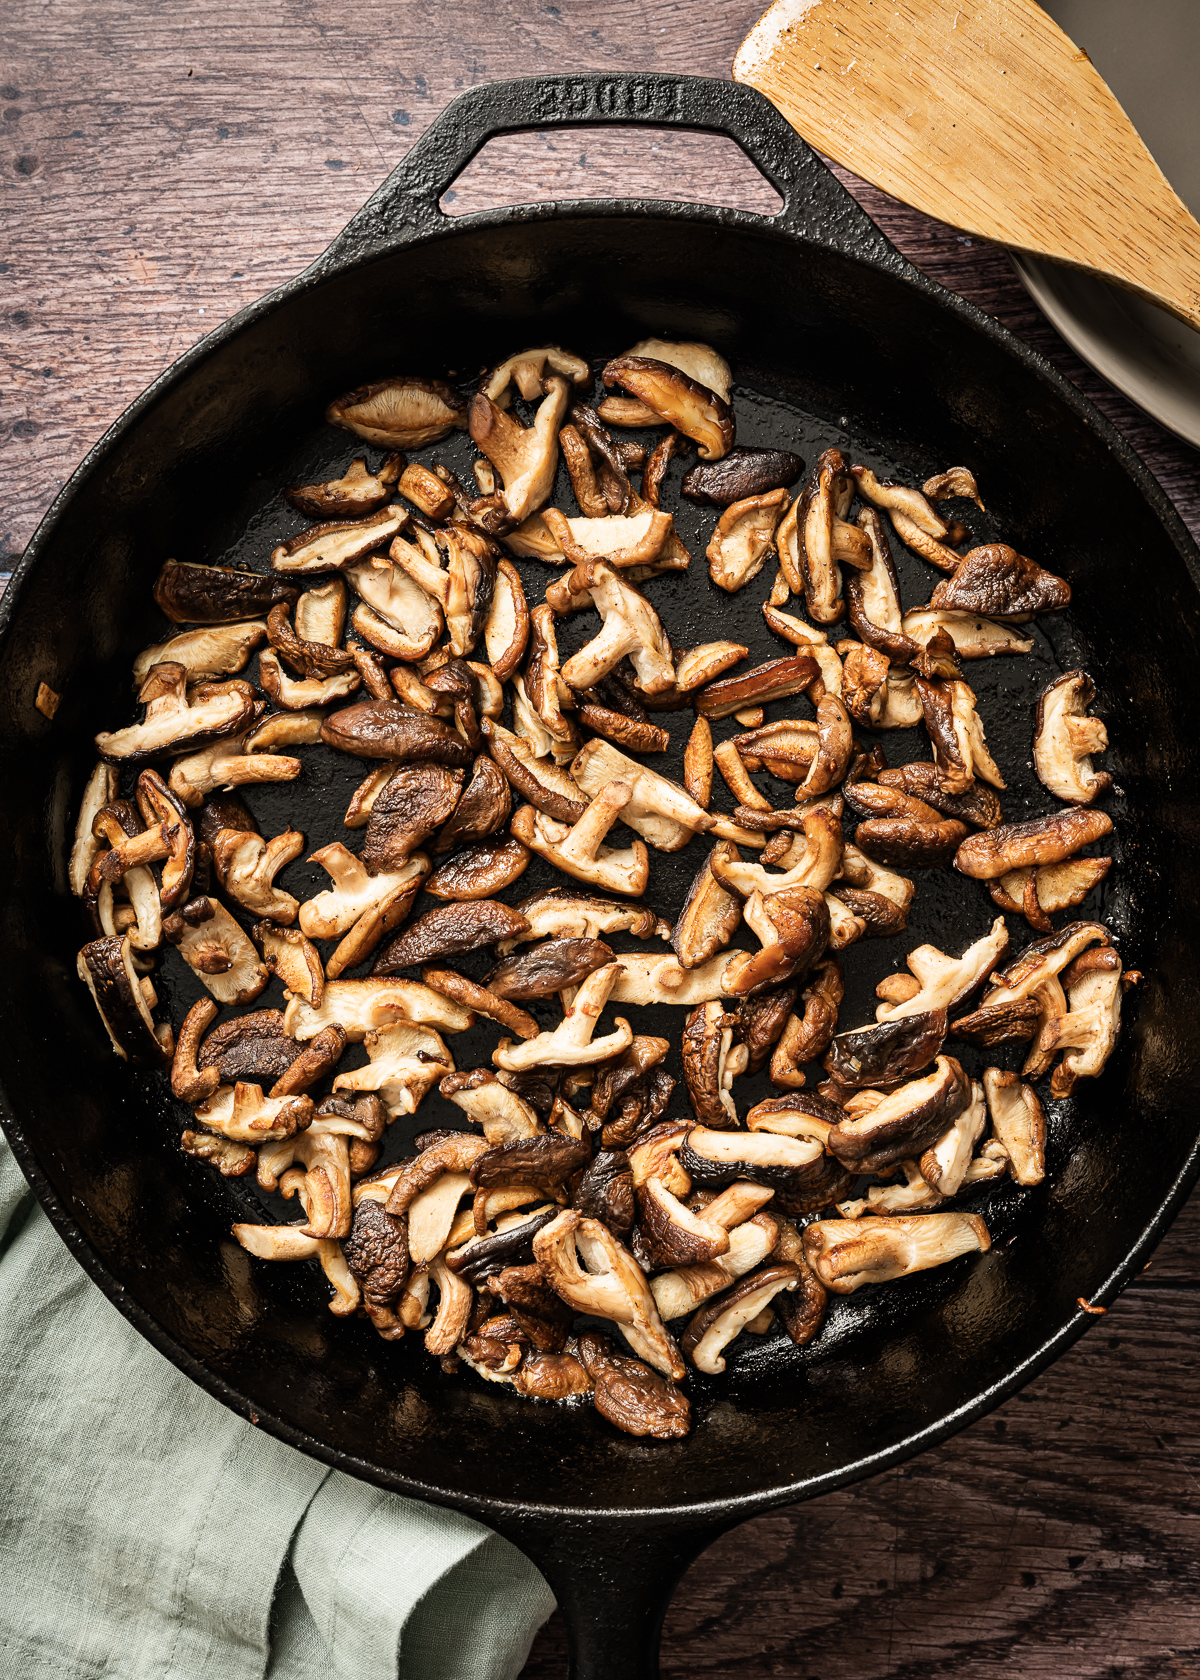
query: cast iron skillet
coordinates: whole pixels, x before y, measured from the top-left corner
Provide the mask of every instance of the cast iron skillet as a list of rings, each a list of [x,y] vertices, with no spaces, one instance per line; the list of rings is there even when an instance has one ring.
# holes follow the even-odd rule
[[[1200,1044],[1198,842],[1192,787],[1200,765],[1191,704],[1200,656],[1197,554],[1158,486],[1107,422],[1059,375],[992,321],[911,269],[758,94],[719,82],[644,76],[578,76],[502,83],[462,95],[312,269],[216,331],[141,397],[84,462],[41,526],[0,609],[0,768],[3,877],[0,1062],[6,1131],[52,1220],[90,1274],[156,1347],[222,1401],[302,1450],[374,1483],[470,1512],[513,1539],[543,1567],[567,1615],[576,1677],[651,1676],[665,1603],[685,1566],[716,1534],[755,1513],[865,1477],[946,1437],[1002,1400],[1071,1344],[1088,1322],[1076,1300],[1108,1301],[1148,1257],[1200,1168],[1192,1103]],[[592,1413],[534,1406],[472,1379],[446,1379],[412,1342],[389,1348],[358,1322],[333,1321],[309,1268],[253,1264],[227,1237],[255,1195],[177,1153],[178,1121],[161,1080],[133,1076],[112,1056],[73,966],[81,928],[64,880],[70,828],[98,726],[130,716],[129,659],[160,629],[148,588],[164,556],[263,559],[282,519],[276,486],[349,458],[353,444],[319,420],[328,397],[390,369],[466,371],[526,343],[563,342],[603,358],[649,332],[712,340],[735,364],[742,441],[778,441],[785,420],[808,456],[840,440],[858,457],[913,477],[963,461],[977,471],[998,533],[1071,578],[1076,605],[1038,632],[1043,670],[1084,662],[1098,678],[1111,737],[1122,848],[1119,885],[1097,905],[1144,981],[1107,1074],[1053,1113],[1050,1181],[1028,1197],[998,1191],[984,1210],[997,1240],[990,1254],[840,1304],[816,1347],[741,1354],[723,1383],[695,1387],[698,1425],[686,1443],[656,1444],[619,1436]],[[590,202],[528,206],[447,220],[438,197],[489,136],[523,128],[621,122],[731,134],[784,197],[777,218],[676,203]],[[739,633],[759,658],[782,651],[762,630],[757,584],[732,601],[710,590],[699,559],[690,578],[650,585],[677,643]],[[1014,770],[1008,816],[1047,806],[1027,767],[1029,681],[1010,660],[971,667],[991,740]],[[960,950],[994,914],[981,889],[922,878],[911,935]],[[331,838],[357,771],[328,759],[304,772],[308,839]],[[697,860],[656,865],[656,908],[677,904]],[[897,962],[880,944],[845,1018],[865,1019],[871,984]],[[40,680],[64,695],[53,724],[33,709]],[[492,1036],[453,1043],[459,1067],[485,1059]],[[931,575],[917,567],[904,576],[906,601],[921,601]],[[192,993],[168,983],[163,994],[176,1020]],[[290,805],[251,797],[264,826]]]

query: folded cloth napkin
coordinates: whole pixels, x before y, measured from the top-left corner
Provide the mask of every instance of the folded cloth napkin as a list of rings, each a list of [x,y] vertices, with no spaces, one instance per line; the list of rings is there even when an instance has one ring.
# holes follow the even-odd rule
[[[136,1332],[79,1267],[38,1206],[6,1143],[0,1137],[0,1367],[9,1373],[0,1401],[0,1673],[27,1680],[496,1680],[511,1680],[523,1667],[534,1634],[554,1606],[541,1574],[508,1542],[461,1515],[370,1488],[259,1432],[190,1382]]]

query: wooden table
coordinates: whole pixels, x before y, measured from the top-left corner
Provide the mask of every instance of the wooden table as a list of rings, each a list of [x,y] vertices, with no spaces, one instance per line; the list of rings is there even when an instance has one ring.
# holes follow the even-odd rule
[[[5,487],[0,556],[18,556],[52,497],[84,452],[145,384],[213,325],[313,259],[459,88],[513,74],[632,66],[722,76],[759,8],[755,0],[562,0],[306,3],[254,10],[215,0],[151,9],[105,0],[8,0],[0,45],[4,243],[0,261]],[[705,1554],[683,1582],[667,1625],[664,1674],[866,1680],[885,1675],[981,1680],[1005,1668],[1028,1679],[1200,1677],[1200,1535],[1194,1515],[1200,1448],[1193,1408],[1200,1269],[1192,1257],[1200,1211],[1194,1199],[1146,1272],[1076,1349],[1001,1410],[940,1448],[867,1484],[749,1523]],[[769,207],[771,196],[735,149],[707,139],[604,132],[496,141],[459,182],[452,210],[540,197],[642,193]],[[990,311],[1061,366],[1125,432],[1200,534],[1199,458],[1076,361],[1026,298],[1003,256],[848,180],[880,225],[917,265]],[[525,1680],[549,1680],[563,1671],[564,1639],[556,1617],[536,1640]]]

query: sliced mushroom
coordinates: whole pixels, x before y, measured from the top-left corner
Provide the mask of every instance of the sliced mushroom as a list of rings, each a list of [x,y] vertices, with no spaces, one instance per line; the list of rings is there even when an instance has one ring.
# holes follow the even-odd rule
[[[182,1152],[196,1159],[206,1161],[216,1168],[224,1177],[241,1177],[254,1170],[257,1160],[257,1151],[252,1147],[238,1144],[214,1134],[185,1129],[180,1138],[180,1147]],[[298,1243],[313,1244],[316,1253],[316,1240],[303,1237],[297,1239]],[[295,1256],[299,1258],[309,1257],[306,1252]],[[270,1227],[272,1231],[280,1228]],[[261,1227],[250,1227],[257,1230]]]
[[[626,756],[608,742],[590,740],[575,757],[569,769],[573,780],[585,795],[598,802],[608,787],[618,781],[630,789],[630,798],[621,810],[621,820],[660,851],[675,851],[686,845],[694,833],[707,831],[712,820],[678,784]]]
[[[870,562],[864,569],[852,569],[844,584],[849,621],[862,641],[897,663],[907,663],[917,650],[914,639],[905,628],[900,604],[899,583],[883,523],[873,508],[865,508],[859,513],[858,524],[869,542]]]
[[[611,360],[601,374],[605,386],[618,386],[656,417],[696,443],[701,460],[714,462],[730,452],[734,437],[733,413],[726,398],[673,364],[647,354],[631,354]],[[600,416],[605,422],[618,419],[602,405]]]
[[[732,502],[722,514],[706,550],[712,581],[727,592],[734,593],[760,572],[773,547],[775,531],[790,499],[787,489],[781,488]]]
[[[940,632],[948,634],[960,659],[974,659],[1031,652],[1034,645],[1032,639],[1021,638],[1011,624],[1000,623],[970,612],[935,609],[921,609],[905,614],[902,623],[903,633],[923,648]]]
[[[600,559],[618,570],[644,566],[658,559],[673,532],[673,520],[671,514],[646,506],[618,514],[609,513],[606,507],[601,517],[566,517],[556,508],[547,508],[543,515],[546,528],[558,546],[565,561],[574,566]]]
[[[969,1102],[947,1130],[920,1155],[919,1164],[921,1174],[929,1185],[942,1197],[954,1197],[962,1187],[974,1150],[986,1127],[988,1115],[983,1086],[977,1081],[971,1081]]]
[[[978,1215],[951,1212],[926,1214],[908,1218],[875,1217],[864,1219],[813,1222],[803,1231],[804,1253],[821,1283],[836,1294],[850,1294],[867,1283],[884,1282],[942,1264],[969,1252],[987,1252],[991,1242],[985,1223]]]
[[[958,1061],[951,1057],[939,1056],[933,1070],[919,1079],[910,1080],[886,1096],[861,1117],[843,1119],[829,1134],[827,1146],[840,1162],[858,1172],[878,1172],[906,1158],[915,1157],[938,1139],[953,1123],[971,1102],[971,1086]]]
[[[489,662],[497,680],[503,682],[513,674],[523,657],[529,634],[529,611],[519,574],[509,559],[502,557],[497,560],[497,571],[492,603],[483,634]]]
[[[171,1059],[174,1043],[170,1025],[155,1026],[150,1012],[153,1005],[147,997],[142,978],[135,968],[131,941],[127,933],[124,937],[111,936],[95,940],[84,946],[77,957],[77,972],[88,988],[118,1056],[136,1065],[159,1066]]]
[[[338,1075],[333,1084],[334,1091],[376,1092],[393,1118],[414,1112],[430,1088],[454,1069],[453,1060],[440,1035],[431,1028],[401,1021],[395,1024],[367,1031],[362,1039],[370,1059],[367,1065]]]
[[[286,489],[284,493],[290,503],[308,517],[317,520],[352,518],[373,513],[387,501],[405,463],[402,455],[388,455],[376,473],[369,472],[364,457],[356,458],[340,478]]]
[[[295,921],[299,907],[296,898],[273,885],[276,874],[304,850],[304,835],[294,830],[288,830],[268,841],[258,834],[222,828],[212,841],[213,865],[222,888],[243,908],[269,921],[289,924]]]
[[[749,1055],[745,1044],[734,1044],[736,1016],[725,1013],[720,1003],[710,1002],[696,1007],[685,1020],[681,1043],[685,1079],[692,1108],[698,1121],[710,1127],[729,1128],[738,1125],[737,1110],[731,1094],[733,1079],[746,1071]]]
[[[154,601],[173,623],[202,625],[223,624],[264,616],[277,603],[295,601],[297,591],[274,576],[237,569],[174,561],[166,562],[154,586]]]
[[[811,887],[797,886],[764,895],[756,890],[743,907],[744,921],[760,940],[763,949],[756,953],[736,953],[722,976],[723,989],[731,995],[741,997],[770,984],[776,984],[809,967],[823,955],[831,935],[830,912],[825,895]]]
[[[118,792],[118,773],[116,768],[100,760],[92,770],[82,796],[68,866],[68,879],[72,893],[78,897],[82,896],[90,872],[103,847],[102,838],[93,833],[93,824],[100,811],[116,799]]]
[[[464,429],[468,417],[463,399],[444,381],[413,376],[399,376],[361,386],[331,402],[326,411],[327,422],[347,429],[372,444],[389,449],[410,450],[441,440],[455,428]]]
[[[467,848],[439,867],[425,882],[425,890],[435,897],[459,901],[492,897],[520,877],[529,864],[530,852],[518,840],[508,838],[483,841]]]
[[[854,564],[869,565],[868,540],[855,528],[844,523],[855,490],[841,450],[829,449],[818,458],[795,508],[796,555],[799,565],[793,569],[802,585],[809,614],[818,624],[828,624],[840,619],[845,611],[837,559],[855,556]],[[782,559],[785,546],[781,532],[780,549]]]
[[[333,842],[312,855],[309,861],[319,864],[333,880],[333,886],[302,905],[299,914],[300,929],[311,938],[335,938],[347,933],[365,915],[387,903],[390,911],[399,919],[411,904],[429,867],[428,858],[419,853],[388,873],[370,874],[361,861],[339,842]],[[392,901],[397,894],[406,899],[403,910],[396,911]]]
[[[773,700],[786,697],[807,688],[820,673],[816,660],[806,654],[770,661],[748,673],[708,684],[697,696],[697,712],[712,722],[729,716],[749,705],[761,705]]]
[[[265,1097],[260,1085],[239,1081],[232,1085],[222,1085],[195,1109],[195,1117],[207,1128],[239,1143],[261,1143],[290,1139],[310,1126],[314,1110],[312,1100],[306,1096],[296,1095],[273,1098]]]
[[[1093,682],[1084,670],[1074,670],[1063,675],[1047,686],[1038,697],[1035,719],[1033,748],[1034,766],[1040,781],[1057,797],[1074,805],[1088,805],[1112,786],[1111,774],[1093,770],[1091,755],[1105,751],[1109,742],[1103,721],[1087,716],[1096,696]]]
[[[1112,1052],[1120,1027],[1122,963],[1112,947],[1082,952],[1062,974],[1062,991],[1048,1008],[1024,1069],[1027,1076],[1038,1079],[1046,1072],[1057,1050],[1065,1051],[1051,1078],[1051,1095],[1061,1099],[1071,1095],[1078,1078],[1099,1076]],[[1065,1007],[1058,1006],[1061,995],[1065,992]],[[1042,994],[1047,1005],[1051,999]]]
[[[807,887],[823,893],[841,872],[844,842],[840,821],[830,810],[816,806],[796,815],[803,826],[803,839],[794,844],[781,863],[788,865],[783,873],[772,874],[760,864],[744,862],[735,848],[726,844],[714,849],[710,862],[714,876],[723,885],[746,897],[754,893],[771,894],[797,887]]]
[[[1024,1187],[1031,1187],[1041,1182],[1045,1175],[1045,1152],[1046,1130],[1044,1111],[1036,1094],[1030,1086],[1022,1082],[1018,1073],[993,1068],[985,1069],[982,1077],[992,1126],[1008,1157],[1008,1169],[1016,1183]]]
[[[1061,862],[1112,831],[1112,819],[1105,813],[1092,808],[1075,807],[1021,823],[1004,824],[983,832],[972,834],[962,841],[955,855],[954,866],[958,871],[975,879],[995,880],[1017,869]]]
[[[828,957],[814,968],[810,982],[802,996],[802,1013],[790,1015],[771,1059],[770,1076],[772,1083],[789,1088],[802,1087],[806,1081],[802,1064],[817,1060],[827,1049],[836,1029],[838,1013],[843,994],[843,983],[840,965],[836,958]]]
[[[612,1002],[641,1004],[670,1003],[688,1007],[730,996],[724,988],[724,978],[730,965],[748,953],[736,950],[722,952],[689,970],[673,955],[623,954],[617,959],[622,972],[613,990]]]
[[[935,588],[929,607],[969,613],[1017,624],[1025,623],[1042,612],[1065,608],[1071,600],[1071,585],[1001,542],[974,548],[961,559],[953,573]]]
[[[565,888],[551,888],[533,894],[515,907],[528,920],[528,931],[497,944],[498,955],[507,956],[519,944],[545,937],[596,939],[602,934],[626,932],[642,940],[660,932],[665,939],[670,930],[653,912],[642,907]]]
[[[286,575],[305,575],[332,572],[352,565],[385,546],[407,522],[408,516],[399,506],[390,506],[361,520],[332,522],[316,525],[286,540],[271,552],[271,565],[275,572]]]
[[[911,1077],[927,1066],[940,1052],[947,1031],[947,1013],[943,1007],[925,1012],[889,1019],[874,1025],[839,1034],[833,1039],[824,1065],[831,1077],[849,1089],[888,1086]]]
[[[586,805],[578,787],[564,769],[537,756],[528,741],[490,720],[484,720],[483,729],[491,755],[511,786],[539,811],[559,822],[574,823],[583,815]]]
[[[594,1388],[594,1404],[599,1414],[623,1432],[636,1437],[650,1436],[657,1439],[678,1439],[687,1435],[691,1425],[689,1400],[679,1389],[640,1361],[613,1353],[605,1338],[588,1330],[578,1341],[576,1353]]]
[[[601,1223],[568,1208],[535,1235],[533,1242],[534,1254],[551,1288],[576,1311],[608,1319],[618,1326],[634,1352],[663,1373],[680,1381],[686,1372],[677,1347],[663,1325],[646,1280],[635,1260]]]
[[[194,699],[188,697],[186,668],[178,663],[162,662],[151,668],[137,695],[146,710],[143,721],[114,732],[101,732],[94,737],[99,752],[107,762],[134,764],[167,754],[176,755],[244,729],[253,719],[255,702],[247,684],[202,685]]]
[[[371,874],[385,877],[388,872],[400,869],[420,846],[426,843],[456,811],[465,778],[463,770],[452,771],[440,764],[418,761],[396,766],[373,801],[362,853],[362,863]]]
[[[837,1187],[849,1182],[843,1169],[835,1163],[836,1182],[834,1188],[826,1192],[828,1171],[824,1146],[819,1141],[768,1132],[719,1131],[697,1126],[690,1129],[679,1151],[679,1164],[695,1185],[719,1187],[745,1180],[774,1190],[785,1206],[799,1210],[810,1190],[816,1194],[811,1206],[819,1208],[833,1199]]]
[[[627,1236],[634,1222],[636,1207],[632,1174],[626,1152],[620,1149],[606,1149],[597,1154],[582,1175],[572,1198],[571,1206],[583,1216],[601,1221],[618,1237]]]
[[[880,786],[897,789],[924,803],[943,815],[966,823],[975,827],[992,828],[999,826],[1003,819],[999,798],[991,789],[976,782],[962,794],[948,794],[940,787],[938,766],[929,762],[913,762],[894,769],[882,768],[877,777]]]
[[[602,1128],[602,1141],[606,1147],[622,1147],[636,1139],[655,1135],[654,1122],[660,1119],[668,1106],[676,1081],[661,1065],[671,1045],[666,1038],[636,1034],[628,1049],[598,1069],[593,1082],[587,1125]]]
[[[988,933],[975,942],[958,958],[951,958],[930,944],[918,947],[906,957],[907,966],[916,985],[902,1001],[882,1001],[876,1011],[876,1020],[881,1021],[917,1015],[940,1009],[950,1014],[990,975],[1007,952],[1009,941],[1003,917],[997,917]]]
[[[411,1269],[405,1218],[391,1215],[376,1200],[365,1198],[355,1205],[351,1230],[342,1246],[346,1264],[362,1290],[362,1304],[374,1327],[384,1339],[397,1340],[404,1335],[405,1327],[397,1312]]]
[[[320,1004],[313,1006],[299,997],[290,997],[285,1010],[285,1031],[301,1041],[310,1040],[332,1023],[341,1026],[350,1042],[361,1042],[367,1032],[404,1021],[433,1026],[446,1033],[465,1032],[474,1022],[474,1015],[423,984],[399,978],[330,981],[326,982]]]
[[[599,635],[565,662],[562,677],[571,688],[584,689],[594,686],[628,656],[640,690],[650,696],[673,686],[675,677],[670,644],[657,614],[645,597],[601,559],[577,566],[571,577],[576,594],[585,591],[605,622]]]
[[[800,1281],[800,1272],[797,1266],[784,1262],[765,1266],[741,1279],[735,1286],[700,1310],[691,1321],[681,1343],[682,1351],[696,1368],[708,1374],[719,1374],[725,1370],[724,1349],[766,1309],[781,1291],[795,1291]]]
[[[981,722],[976,712],[974,691],[962,680],[928,680],[918,675],[916,684],[934,753],[940,790],[951,795],[967,793],[976,776],[1002,790],[1007,784],[987,747]]]
[[[693,502],[724,508],[748,498],[760,497],[794,483],[804,469],[804,462],[799,456],[783,450],[743,447],[731,451],[718,463],[696,465],[684,477],[681,486],[682,495]]]
[[[496,900],[474,900],[444,904],[427,911],[388,944],[376,959],[373,972],[376,976],[392,974],[405,967],[465,953],[525,931],[528,925],[525,916]]]
[[[452,970],[437,969],[427,966],[421,969],[423,983],[451,998],[465,1007],[496,1021],[526,1040],[537,1036],[539,1026],[532,1016],[486,988]]]
[[[258,619],[245,622],[224,623],[183,632],[143,650],[133,662],[134,684],[140,687],[154,665],[165,662],[180,664],[186,669],[188,683],[216,680],[235,675],[245,668],[252,653],[267,637],[267,625]]]
[[[671,943],[683,969],[695,969],[728,945],[742,919],[740,900],[718,880],[713,868],[713,858],[737,857],[736,849],[728,842],[720,841],[695,877],[671,935]]]
[[[548,996],[581,983],[592,973],[613,961],[613,951],[599,939],[586,938],[553,938],[522,953],[504,960],[488,974],[484,984],[500,998],[523,1001]]]
[[[633,791],[627,781],[615,781],[605,786],[572,827],[558,822],[529,805],[522,806],[513,817],[509,828],[514,837],[569,875],[608,890],[635,896],[643,892],[649,878],[649,857],[643,841],[635,840],[630,848],[620,850],[602,845],[603,839],[633,799]]]
[[[593,1032],[621,970],[619,964],[613,963],[595,971],[581,985],[558,1027],[516,1046],[508,1039],[502,1039],[492,1057],[495,1065],[509,1072],[517,1072],[537,1066],[577,1066],[594,1064],[625,1051],[632,1041],[632,1030],[625,1019],[617,1017],[613,1032],[594,1040]]]
[[[352,613],[352,626],[363,639],[387,655],[404,660],[422,659],[428,654],[442,632],[444,618],[440,605],[423,590],[418,583],[391,559],[376,553],[356,565],[346,567],[343,574],[363,601]]]
[[[558,456],[558,434],[569,400],[569,384],[563,376],[552,373],[542,383],[544,394],[531,427],[526,428],[482,390],[471,401],[468,418],[472,439],[495,468],[503,487],[503,505],[515,525],[543,506],[551,493]]]
[[[1079,858],[1034,868],[1028,866],[1014,870],[988,883],[990,895],[999,908],[1009,913],[1024,914],[1031,926],[1043,933],[1052,931],[1051,913],[1079,905],[1107,875],[1112,863],[1112,858]]]
[[[289,993],[315,1007],[320,1005],[325,983],[324,969],[318,951],[299,929],[280,927],[268,920],[255,925],[254,936],[262,951],[264,964],[271,975],[280,978]]]
[[[245,1004],[258,996],[266,986],[269,976],[248,936],[225,908],[214,900],[203,897],[192,901],[193,917],[181,916],[177,929],[168,932],[168,937],[214,998],[225,1004]]]
[[[481,378],[479,390],[504,410],[511,406],[513,385],[524,400],[531,402],[542,394],[548,373],[560,375],[577,386],[591,385],[592,375],[588,362],[557,346],[544,346],[516,353],[485,373]]]
[[[439,1088],[441,1094],[461,1109],[473,1123],[481,1125],[486,1143],[492,1148],[521,1139],[538,1135],[542,1129],[535,1110],[518,1095],[502,1084],[490,1070],[480,1068],[469,1072],[453,1074],[443,1079]]]
[[[1040,1003],[1035,998],[1010,1001],[1000,1005],[980,1007],[968,1015],[952,1022],[949,1029],[952,1036],[963,1039],[981,1049],[991,1049],[1005,1044],[1028,1041],[1037,1035],[1042,1011]]]
[[[358,757],[386,759],[396,763],[425,759],[454,767],[466,767],[474,756],[466,743],[442,721],[408,706],[371,700],[362,702],[329,715],[322,724],[321,735],[326,744]]]
[[[665,1271],[651,1281],[651,1291],[663,1321],[669,1321],[689,1312],[767,1259],[777,1242],[780,1225],[770,1213],[752,1212],[755,1198],[770,1199],[775,1193],[765,1187],[735,1184],[708,1204],[704,1211],[707,1221],[729,1225],[729,1248],[709,1261]],[[737,1211],[724,1212],[720,1206],[730,1196],[737,1201]]]
[[[498,554],[490,539],[466,526],[457,525],[440,528],[434,541],[418,530],[419,548],[397,536],[389,551],[391,559],[440,607],[444,615],[453,655],[460,658],[471,652],[483,631],[491,608]],[[445,552],[446,566],[440,565],[441,551]]]
[[[927,480],[922,487],[925,496],[934,502],[959,497],[972,499],[981,511],[985,511],[974,475],[967,467],[957,466]]]

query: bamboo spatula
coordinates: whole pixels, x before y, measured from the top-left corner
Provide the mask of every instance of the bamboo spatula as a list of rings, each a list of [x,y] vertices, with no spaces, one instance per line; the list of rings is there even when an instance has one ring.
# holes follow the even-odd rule
[[[1017,250],[1089,270],[1146,297],[1200,331],[1200,226],[1171,188],[1114,96],[1089,60],[1033,0],[777,0],[742,43],[733,66],[734,80],[759,88],[808,142],[863,178],[934,217]]]

